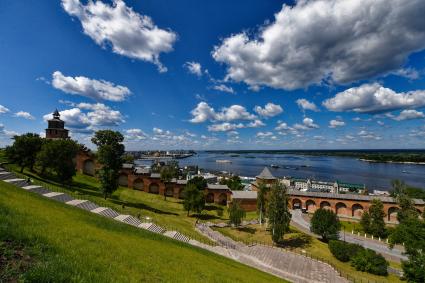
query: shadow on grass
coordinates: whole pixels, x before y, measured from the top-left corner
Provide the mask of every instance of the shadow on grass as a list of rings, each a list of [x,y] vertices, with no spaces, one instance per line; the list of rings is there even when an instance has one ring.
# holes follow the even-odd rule
[[[281,242],[278,244],[281,245],[283,247],[291,249],[301,248],[305,248],[311,245],[312,237],[309,235],[298,233],[294,235],[287,239],[285,239]]]
[[[238,231],[247,233],[251,234],[255,234],[256,230],[255,228],[249,227],[245,226],[247,227],[240,227],[236,228]]]
[[[205,220],[220,219],[220,217],[214,215],[206,214],[192,214],[191,217],[198,218],[200,220]]]
[[[109,201],[115,204],[127,207],[134,208],[138,209],[145,210],[158,214],[171,215],[177,216],[180,214],[165,211],[155,208],[152,207],[142,203],[136,203],[125,201],[123,201],[115,197],[111,198],[109,198]]]

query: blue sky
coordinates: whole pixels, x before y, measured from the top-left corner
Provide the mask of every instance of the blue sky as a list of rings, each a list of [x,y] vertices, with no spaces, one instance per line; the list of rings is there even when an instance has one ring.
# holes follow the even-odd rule
[[[273,0],[255,1],[197,1],[193,0],[177,1],[90,1],[64,0],[60,1],[0,1],[0,147],[9,144],[11,136],[27,132],[43,133],[49,113],[58,108],[73,138],[90,145],[90,137],[97,129],[112,128],[125,134],[127,149],[157,149],[180,148],[203,149],[251,149],[424,148],[425,126],[425,21],[421,13],[425,8],[424,1],[379,0],[344,1],[340,0],[286,2]]]

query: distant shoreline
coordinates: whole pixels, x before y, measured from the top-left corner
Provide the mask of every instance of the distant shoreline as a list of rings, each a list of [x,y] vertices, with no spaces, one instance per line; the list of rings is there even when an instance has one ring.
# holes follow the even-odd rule
[[[419,162],[401,161],[383,161],[367,159],[359,158],[358,160],[365,162],[376,163],[386,163],[403,164],[420,165],[425,165],[425,162]]]

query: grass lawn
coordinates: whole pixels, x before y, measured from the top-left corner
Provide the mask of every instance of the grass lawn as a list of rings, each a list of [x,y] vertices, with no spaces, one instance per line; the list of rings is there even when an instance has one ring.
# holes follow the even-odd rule
[[[283,247],[292,251],[305,254],[321,260],[327,262],[338,269],[342,273],[358,280],[362,279],[365,282],[402,282],[396,275],[390,275],[386,277],[373,275],[368,273],[357,271],[347,263],[340,262],[330,252],[326,243],[324,243],[317,239],[300,231],[293,227],[291,227],[291,231],[284,236]],[[235,240],[247,242],[259,242],[271,245],[272,241],[269,232],[265,230],[265,225],[251,225],[241,228],[232,228],[228,227],[222,228],[213,228],[217,231]],[[396,263],[390,263],[391,266],[400,269],[400,264]]]
[[[0,282],[18,281],[39,282],[283,282],[278,278],[201,249],[121,223],[27,192],[0,181]]]
[[[34,182],[44,186],[54,191],[66,192],[80,199],[87,199],[101,206],[105,206],[110,207],[123,214],[130,214],[134,216],[149,217],[154,222],[168,229],[176,230],[192,238],[200,240],[204,242],[210,243],[210,240],[197,232],[194,228],[196,217],[192,214],[189,218],[181,203],[182,200],[169,197],[165,200],[163,196],[143,192],[127,188],[121,187],[109,198],[105,200],[99,189],[100,185],[96,178],[78,173],[73,179],[73,185],[65,187],[56,182],[40,176],[38,174],[25,169],[23,174],[31,178]],[[213,204],[209,204],[200,217],[204,221],[224,222],[228,220],[226,208]],[[6,166],[11,170],[18,173],[19,169],[16,165],[10,164]],[[219,207],[223,209],[223,215],[218,217],[216,210]],[[255,213],[249,213],[247,219],[256,218]]]

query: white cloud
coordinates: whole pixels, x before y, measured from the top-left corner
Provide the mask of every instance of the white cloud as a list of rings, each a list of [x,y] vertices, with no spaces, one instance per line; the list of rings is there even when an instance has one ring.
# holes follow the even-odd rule
[[[280,122],[276,128],[275,129],[275,130],[279,131],[286,130],[290,130],[291,128],[287,125],[288,124],[284,122]]]
[[[382,126],[386,124],[382,121],[379,121],[378,119],[377,124],[381,126]]]
[[[125,139],[128,141],[139,141],[147,139],[148,135],[142,131],[143,130],[136,128],[132,128],[134,129],[127,129],[125,132]]]
[[[392,118],[395,120],[399,121],[416,119],[425,118],[425,114],[422,112],[411,109],[407,110],[405,110],[401,111],[399,115]]]
[[[16,117],[18,117],[30,120],[34,120],[36,118],[33,116],[28,112],[22,111],[18,111],[20,112],[17,112],[13,115]]]
[[[199,77],[203,76],[202,75],[202,67],[200,63],[191,61],[193,62],[186,62],[184,65],[190,73],[195,75]]]
[[[311,102],[305,99],[300,99],[296,100],[296,102],[301,109],[305,111],[306,110],[317,111],[315,112],[319,111],[319,110],[315,104],[314,102]]]
[[[233,131],[237,129],[244,128],[245,126],[241,123],[237,124],[225,122],[220,124],[215,124],[208,126],[208,131],[215,132],[220,132]]]
[[[131,8],[126,6],[125,2],[121,0],[114,0],[112,6],[100,1],[88,1],[86,5],[82,4],[79,0],[62,0],[62,6],[67,13],[78,18],[81,22],[84,33],[94,40],[97,44],[103,47],[111,46],[113,52],[127,57],[151,62],[157,65],[159,70],[163,72],[167,70],[159,61],[159,55],[163,52],[169,52],[173,50],[173,45],[178,36],[172,31],[158,28],[149,16],[139,14]]]
[[[224,39],[220,45],[214,48],[212,55],[215,60],[227,65],[227,80],[242,81],[253,87],[261,85],[285,89],[295,89],[327,81],[343,84],[387,73],[400,68],[410,54],[425,48],[425,32],[422,13],[425,9],[425,0],[411,0],[408,4],[403,0],[326,0],[306,1],[299,1],[292,7],[285,5],[275,16],[274,21],[260,28],[258,34],[251,38],[246,31]]]
[[[364,84],[358,87],[351,88],[339,93],[334,97],[326,100],[322,103],[329,111],[350,111],[362,113],[376,113],[397,110],[407,108],[417,108],[425,106],[425,90],[420,90],[398,93],[377,83],[371,84]]]
[[[212,88],[219,91],[223,92],[232,93],[233,95],[234,91],[233,88],[229,86],[227,86],[223,84],[218,84],[220,85],[214,85]]]
[[[0,114],[3,114],[9,112],[10,110],[2,105],[0,105]]]
[[[257,138],[264,138],[273,136],[273,133],[271,132],[258,132],[256,135]]]
[[[279,105],[278,105],[271,103],[267,103],[263,108],[260,106],[255,106],[254,111],[258,114],[263,117],[273,117],[278,115],[282,113],[283,111],[282,107]]]
[[[246,108],[240,105],[233,105],[229,107],[223,107],[220,112],[217,112],[205,102],[200,102],[195,109],[191,111],[192,116],[193,116],[190,122],[195,123],[200,123],[204,122],[208,120],[213,121],[223,121],[228,122],[238,120],[253,120],[257,119],[257,116],[249,113]]]
[[[345,122],[341,120],[336,120],[334,119],[330,121],[329,124],[329,128],[335,128],[345,126]]]
[[[3,135],[8,137],[12,137],[16,135],[18,135],[20,134],[15,131],[6,130],[4,125],[1,122],[0,124],[0,136],[4,136]]]
[[[132,93],[127,87],[119,85],[114,85],[113,83],[103,80],[96,80],[81,76],[72,77],[68,76],[64,76],[60,71],[55,71],[52,76],[52,84],[55,88],[63,91],[70,94],[75,94],[79,95],[97,100],[122,101]]]
[[[416,69],[412,68],[401,68],[403,69],[399,69],[391,73],[398,76],[404,77],[410,80],[414,80],[419,79],[420,75],[418,71]]]
[[[266,126],[265,123],[260,120],[256,119],[258,120],[255,120],[251,122],[246,125],[247,128],[256,128]]]
[[[358,134],[358,136],[359,136],[364,139],[379,140],[383,139],[380,136],[373,133],[365,130],[361,130]]]
[[[313,119],[307,117],[303,119],[303,124],[295,124],[293,127],[294,129],[299,130],[306,130],[311,129],[318,128],[320,127],[316,124],[315,124]]]
[[[92,104],[88,103],[81,103],[74,105],[75,107],[71,109],[64,110],[59,112],[62,120],[66,122],[66,127],[72,129],[74,132],[89,133],[97,129],[107,127],[114,127],[119,125],[125,122],[123,115],[117,110],[114,110],[107,106],[101,103]],[[52,114],[47,114],[42,117],[45,121],[52,118]]]

